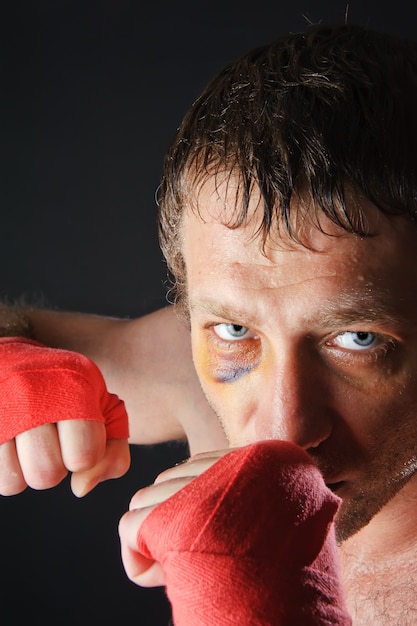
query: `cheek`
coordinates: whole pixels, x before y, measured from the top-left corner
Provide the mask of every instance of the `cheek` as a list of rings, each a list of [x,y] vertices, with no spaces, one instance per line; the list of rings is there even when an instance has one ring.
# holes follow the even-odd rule
[[[381,380],[378,384],[366,389],[350,389],[346,394],[339,398],[338,411],[343,418],[352,436],[369,457],[377,458],[394,452],[405,445],[408,450],[417,440],[417,411],[409,407],[417,407],[417,386],[396,383],[391,380]],[[401,446],[396,444],[401,440]]]
[[[201,341],[194,331],[191,335],[192,345],[192,352],[194,364],[195,368],[200,379],[201,382],[206,379],[208,375],[209,363],[210,362],[209,355],[206,345]]]
[[[245,340],[227,343],[223,343],[215,337],[213,331],[208,330],[201,333],[196,333],[196,339],[193,338],[193,348],[194,360],[197,371],[206,379],[211,379],[213,382],[223,384],[234,383],[256,368],[260,362],[261,352],[261,345],[259,340],[254,338]]]
[[[193,345],[194,364],[203,389],[207,397],[220,416],[232,408],[236,400],[236,391],[233,384],[226,384],[233,379],[233,369],[220,364],[213,353],[209,348],[206,343],[199,343],[195,342]]]

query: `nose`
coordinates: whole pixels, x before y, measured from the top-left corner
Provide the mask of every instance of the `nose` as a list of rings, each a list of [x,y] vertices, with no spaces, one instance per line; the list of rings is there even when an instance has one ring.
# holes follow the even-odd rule
[[[254,423],[257,439],[279,439],[295,443],[306,450],[316,448],[324,441],[330,437],[333,427],[334,413],[331,407],[331,401],[327,379],[329,375],[324,365],[306,355],[293,355],[285,360],[281,359],[269,381],[265,380],[263,399],[257,408],[254,418]]]

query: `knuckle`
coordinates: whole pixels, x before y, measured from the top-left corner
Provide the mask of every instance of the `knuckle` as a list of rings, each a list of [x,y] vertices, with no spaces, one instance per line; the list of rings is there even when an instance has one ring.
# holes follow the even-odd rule
[[[118,478],[122,476],[129,470],[130,466],[130,455],[128,454],[122,457],[118,457],[113,464],[112,469],[113,477]]]
[[[63,462],[68,470],[74,472],[79,472],[92,469],[103,456],[105,448],[105,430],[103,425],[94,421],[78,420],[65,420],[57,423],[59,440]]]
[[[96,465],[97,461],[97,454],[96,450],[85,450],[83,451],[79,451],[71,456],[67,457],[65,460],[65,465],[68,471],[74,472],[76,473],[88,470],[92,468]]]
[[[126,440],[120,439],[112,439],[107,441],[105,456],[105,476],[113,478],[118,478],[126,473],[129,469],[131,460],[130,455],[130,449]]]
[[[10,496],[17,495],[22,492],[27,488],[27,484],[24,480],[20,479],[15,480],[11,479],[6,481],[4,480],[0,480],[0,496]]]
[[[129,530],[131,525],[131,515],[130,511],[126,511],[120,519],[118,525],[118,531],[121,543],[126,544],[128,543],[127,538],[129,534]]]
[[[0,445],[0,495],[11,496],[22,492],[27,486],[22,473],[21,468],[17,454],[14,440],[10,440]]]
[[[149,497],[149,493],[153,486],[148,486],[150,487],[145,487],[136,492],[132,497],[130,501],[129,508],[131,510],[135,509],[139,509],[147,505]]]
[[[121,539],[123,539],[123,535],[126,523],[126,520],[127,512],[123,514],[119,521],[118,526],[118,533]]]
[[[66,477],[68,473],[65,468],[54,468],[56,469],[42,470],[33,470],[29,476],[25,476],[25,479],[28,486],[35,490],[43,490],[51,488],[56,486]]]

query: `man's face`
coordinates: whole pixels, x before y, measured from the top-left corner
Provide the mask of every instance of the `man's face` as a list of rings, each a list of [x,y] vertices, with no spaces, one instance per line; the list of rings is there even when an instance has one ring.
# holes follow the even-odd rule
[[[360,529],[395,495],[417,469],[417,335],[415,321],[417,317],[417,232],[412,224],[401,218],[386,218],[368,204],[366,210],[374,237],[364,238],[345,233],[323,219],[322,224],[328,235],[311,226],[308,237],[315,251],[284,241],[269,241],[264,255],[255,230],[259,226],[255,199],[252,209],[252,217],[248,224],[233,230],[221,223],[234,205],[235,193],[224,185],[206,183],[198,195],[199,217],[190,211],[185,216],[183,233],[194,360],[204,391],[222,423],[231,446],[241,446],[258,440],[276,438],[291,441],[305,448],[322,470],[326,483],[344,500],[338,518],[339,538],[343,539]]]

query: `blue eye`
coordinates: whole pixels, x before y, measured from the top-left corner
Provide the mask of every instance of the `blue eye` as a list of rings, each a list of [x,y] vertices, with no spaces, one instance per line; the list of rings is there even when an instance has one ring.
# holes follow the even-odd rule
[[[222,339],[228,341],[235,341],[246,337],[250,332],[248,328],[244,326],[236,324],[229,324],[221,323],[223,324],[218,324],[213,327],[214,332]]]
[[[376,347],[380,342],[378,335],[368,331],[346,331],[336,336],[334,341],[339,347],[350,350],[358,350],[356,351],[364,350]]]

